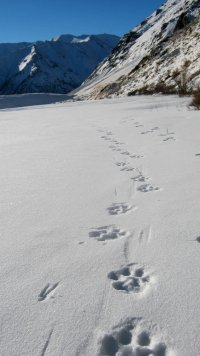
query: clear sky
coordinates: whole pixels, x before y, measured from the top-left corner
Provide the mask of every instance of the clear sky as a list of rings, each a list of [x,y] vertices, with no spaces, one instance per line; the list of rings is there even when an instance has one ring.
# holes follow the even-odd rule
[[[116,34],[120,36],[127,32],[149,15],[162,4],[165,0],[0,0],[0,42],[9,42],[30,41],[50,39],[61,34],[75,34],[73,35],[107,33]]]

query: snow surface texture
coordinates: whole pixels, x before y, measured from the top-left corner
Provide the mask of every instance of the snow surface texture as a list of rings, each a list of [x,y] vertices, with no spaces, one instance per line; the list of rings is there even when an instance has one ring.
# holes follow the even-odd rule
[[[70,103],[3,111],[0,112],[1,149],[0,154],[1,217],[0,282],[1,287],[0,312],[1,327],[0,338],[0,354],[4,356],[106,356],[175,356],[198,356],[200,348],[199,323],[200,318],[199,299],[200,292],[199,275],[200,243],[200,199],[199,182],[200,170],[199,113],[187,109],[188,100],[175,97],[141,97],[116,100]],[[157,189],[148,189],[149,185]]]
[[[0,94],[30,93],[66,93],[80,85],[103,59],[108,56],[113,48],[119,40],[119,37],[107,34],[101,35],[85,35],[76,37],[71,35],[63,35],[49,41],[40,41],[33,43],[0,44]]]
[[[187,67],[186,80],[188,84],[188,91],[200,85],[200,75],[199,71],[200,65],[200,0],[169,0],[138,26],[128,33],[123,36],[119,43],[113,50],[111,55],[102,62],[75,94],[79,97],[83,97],[87,99],[111,97],[119,95],[135,94],[145,89],[151,91],[157,86],[163,83],[167,86],[174,92],[178,90],[178,82],[182,81],[181,75],[183,71],[182,69],[187,60]]]

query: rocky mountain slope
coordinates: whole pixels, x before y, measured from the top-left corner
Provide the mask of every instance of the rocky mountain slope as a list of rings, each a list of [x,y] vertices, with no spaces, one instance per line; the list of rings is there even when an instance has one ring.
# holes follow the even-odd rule
[[[119,40],[119,37],[112,35],[104,34],[102,35],[83,35],[78,37],[70,35],[63,35],[48,41],[32,43],[4,44],[0,44],[0,94],[32,93],[37,92],[66,93],[80,85],[103,59],[110,54],[111,50],[115,47]]]
[[[133,95],[139,93],[151,93],[155,92],[172,93],[183,90],[191,91],[200,84],[200,0],[168,0],[149,17],[138,26],[128,33],[124,35],[109,57],[103,61],[75,94],[77,97],[92,98],[99,98],[110,97],[118,95]]]

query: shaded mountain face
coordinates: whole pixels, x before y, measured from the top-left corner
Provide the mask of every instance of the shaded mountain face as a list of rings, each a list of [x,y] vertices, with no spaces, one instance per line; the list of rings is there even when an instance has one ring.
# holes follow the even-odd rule
[[[56,93],[66,93],[79,86],[91,73],[99,63],[109,54],[119,41],[119,37],[112,35],[104,34],[102,35],[84,35],[76,37],[71,35],[63,35],[48,41],[41,41],[34,43],[0,44],[0,94],[33,93],[37,92]]]
[[[200,85],[200,0],[168,0],[149,17],[138,26],[128,33],[124,35],[112,52],[110,56],[103,61],[89,77],[76,94],[78,96],[86,98],[99,98],[110,97],[118,95],[133,95],[137,93],[167,92],[175,92],[179,90],[181,86],[186,84],[188,92]]]

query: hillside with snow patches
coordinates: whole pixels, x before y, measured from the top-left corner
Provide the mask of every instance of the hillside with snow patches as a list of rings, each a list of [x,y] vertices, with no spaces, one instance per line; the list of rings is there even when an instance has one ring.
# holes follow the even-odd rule
[[[81,84],[101,61],[110,54],[111,51],[119,41],[119,37],[113,35],[103,34],[101,35],[84,35],[80,36],[62,35],[49,41],[40,41],[33,43],[20,43],[0,44],[0,94],[42,93],[67,93]]]
[[[113,50],[111,55],[102,62],[74,95],[80,98],[99,98],[110,97],[118,95],[133,95],[139,93],[150,93],[162,90],[162,87],[166,86],[169,92],[174,93],[178,91],[183,79],[183,72],[187,82],[187,90],[191,91],[200,85],[200,0],[168,0],[149,17],[144,20],[141,24],[128,33],[124,35],[118,44]]]

